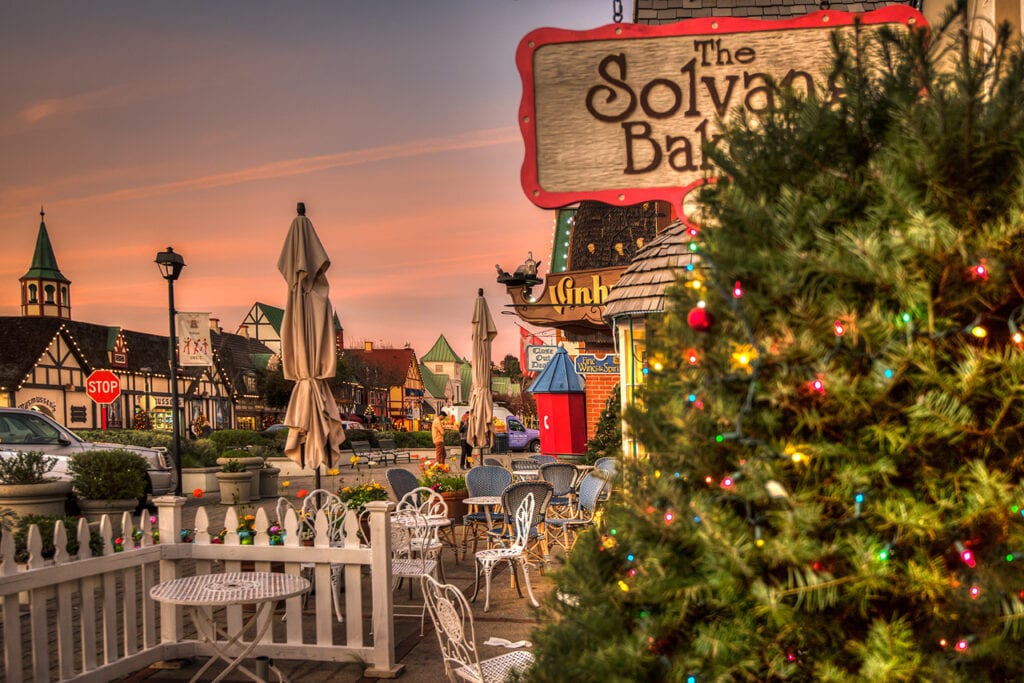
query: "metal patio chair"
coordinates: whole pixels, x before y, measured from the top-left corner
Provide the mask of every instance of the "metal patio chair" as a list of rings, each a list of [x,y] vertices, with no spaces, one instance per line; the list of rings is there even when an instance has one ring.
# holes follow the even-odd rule
[[[481,660],[477,649],[473,617],[471,607],[460,589],[450,584],[441,584],[428,575],[420,579],[428,611],[434,624],[444,663],[446,676],[449,681],[463,680],[478,683],[502,683],[514,675],[522,675],[533,665],[534,659],[531,652],[518,650]]]

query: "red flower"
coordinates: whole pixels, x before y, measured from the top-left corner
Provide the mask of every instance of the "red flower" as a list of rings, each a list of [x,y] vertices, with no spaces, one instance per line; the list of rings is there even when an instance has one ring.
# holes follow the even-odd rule
[[[196,498],[202,498],[204,494],[203,490],[201,488],[197,488],[193,490],[192,495]]]
[[[309,491],[305,489],[300,489],[297,493],[297,499],[301,499],[305,497],[309,494]]]

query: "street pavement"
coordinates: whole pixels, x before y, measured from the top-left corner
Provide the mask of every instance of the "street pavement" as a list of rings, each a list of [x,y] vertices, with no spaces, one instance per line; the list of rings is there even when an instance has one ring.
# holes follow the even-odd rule
[[[493,578],[490,611],[483,613],[483,586],[478,601],[472,604],[478,650],[482,659],[506,653],[508,648],[482,645],[492,636],[510,641],[530,640],[533,629],[538,625],[536,613],[526,597],[520,598],[512,586],[507,568],[498,568]],[[412,683],[434,683],[444,679],[444,667],[436,635],[428,616],[425,634],[420,637],[419,618],[395,617],[396,660],[405,667],[399,679]],[[338,664],[326,662],[279,660],[274,663],[289,681],[315,683],[321,681],[343,683],[376,680],[363,677],[363,667],[355,663]],[[132,683],[143,681],[188,681],[207,660],[203,656],[189,661],[170,663],[181,668],[150,667],[121,680]],[[471,556],[457,561],[449,547],[442,554],[447,582],[459,587],[469,597],[473,594],[474,564]],[[190,496],[183,510],[183,524],[190,529],[200,505],[205,506],[213,529],[221,528],[229,506],[220,505],[215,492],[208,492],[200,500]],[[330,489],[372,479],[386,485],[383,467],[353,469],[345,464],[337,476],[321,475],[321,487]],[[279,492],[293,499],[300,489],[313,490],[313,476],[300,475],[281,478],[290,484]],[[406,586],[394,592],[396,606],[409,605],[408,611],[416,611],[423,605],[419,587],[415,587],[411,603]],[[538,600],[542,600],[551,592],[551,581],[532,568],[531,581]],[[252,505],[264,508],[272,519],[277,498],[260,500]],[[208,669],[205,680],[212,680],[225,667],[219,663]],[[311,618],[305,621],[306,642],[311,642],[315,634]],[[252,680],[236,671],[228,675],[227,681],[248,681]],[[419,460],[398,465],[419,474]],[[336,633],[341,634],[345,624],[335,623]],[[426,457],[427,451],[416,453]],[[461,526],[457,532],[461,541]]]

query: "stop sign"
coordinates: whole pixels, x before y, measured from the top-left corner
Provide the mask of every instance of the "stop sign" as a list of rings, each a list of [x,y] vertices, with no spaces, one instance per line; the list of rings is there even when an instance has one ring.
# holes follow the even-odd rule
[[[119,378],[112,372],[108,370],[96,370],[90,374],[86,380],[86,393],[95,403],[108,404],[117,399],[121,391]]]

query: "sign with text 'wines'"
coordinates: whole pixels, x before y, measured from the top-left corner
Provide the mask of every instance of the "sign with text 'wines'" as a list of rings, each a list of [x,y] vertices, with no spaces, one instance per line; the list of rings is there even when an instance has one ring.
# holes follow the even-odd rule
[[[826,82],[833,55],[831,41],[834,31],[852,32],[855,20],[872,29],[885,25],[896,27],[925,26],[924,16],[907,6],[895,5],[861,15],[827,10],[787,20],[705,18],[664,25],[614,24],[587,31],[546,28],[533,31],[522,40],[517,51],[517,64],[524,84],[519,120],[527,151],[521,177],[525,193],[538,207],[556,208],[587,199],[628,206],[658,198],[679,205],[686,193],[704,182],[710,167],[701,147],[717,138],[718,122],[740,111],[761,112],[772,105],[779,86],[805,93],[814,88],[822,99],[842,97],[841,91]]]

